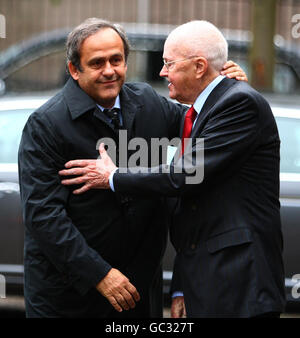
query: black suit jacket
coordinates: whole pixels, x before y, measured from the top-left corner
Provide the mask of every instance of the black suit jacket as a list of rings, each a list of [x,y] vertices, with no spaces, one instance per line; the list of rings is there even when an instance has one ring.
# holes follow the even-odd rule
[[[161,262],[166,243],[167,227],[160,198],[142,198],[135,199],[125,194],[116,194],[110,191],[92,190],[80,195],[71,194],[75,187],[66,187],[61,184],[58,172],[68,160],[84,158],[96,159],[99,155],[96,145],[100,138],[109,137],[115,139],[118,147],[118,137],[111,125],[92,99],[81,89],[74,80],[70,79],[61,91],[31,115],[24,129],[19,151],[19,174],[25,231],[25,296],[27,316],[61,316],[68,317],[99,316],[103,317],[118,316],[118,314],[101,294],[94,287],[106,274],[111,267],[120,269],[140,291],[141,299],[134,310],[122,312],[121,316],[145,317],[162,315],[162,291]],[[175,137],[179,132],[179,126],[184,107],[174,104],[157,94],[149,85],[141,84],[124,84],[120,96],[124,126],[128,131],[128,138],[142,137],[150,144],[151,137]]]
[[[186,184],[187,173],[179,174],[173,173],[177,163],[171,165],[169,174],[160,173],[159,168],[153,169],[158,173],[143,173],[135,175],[116,173],[113,178],[116,191],[145,195],[160,194],[171,196],[178,196],[177,207],[174,212],[171,239],[177,251],[173,281],[173,290],[183,290],[188,317],[222,317],[227,316],[246,317],[272,311],[283,312],[285,302],[279,194],[279,154],[280,142],[276,124],[270,108],[262,96],[246,83],[228,79],[223,79],[209,96],[193,129],[191,138],[204,138],[204,178],[201,184]],[[195,155],[198,142],[196,141],[191,150],[186,152],[184,157],[190,156],[196,161]]]

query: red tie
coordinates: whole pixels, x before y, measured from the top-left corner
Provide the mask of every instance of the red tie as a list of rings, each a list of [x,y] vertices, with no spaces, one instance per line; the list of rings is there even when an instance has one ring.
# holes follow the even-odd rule
[[[189,138],[191,134],[193,124],[197,115],[197,113],[192,105],[189,110],[187,112],[185,118],[183,130],[182,137],[182,147],[181,154],[185,153],[184,152],[184,140],[185,138]]]

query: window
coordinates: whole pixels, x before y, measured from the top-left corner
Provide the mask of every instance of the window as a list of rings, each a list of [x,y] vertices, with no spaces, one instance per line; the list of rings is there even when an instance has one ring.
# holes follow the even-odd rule
[[[281,156],[280,171],[286,173],[300,173],[300,119],[294,118],[281,117],[277,117],[276,119],[279,131],[281,142],[281,149],[280,154]]]

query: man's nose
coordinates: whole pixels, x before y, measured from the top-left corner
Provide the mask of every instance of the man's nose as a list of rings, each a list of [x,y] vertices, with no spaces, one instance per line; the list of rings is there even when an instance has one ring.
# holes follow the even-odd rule
[[[168,71],[165,65],[164,64],[159,74],[161,77],[167,77],[168,75]]]
[[[114,74],[114,69],[110,62],[108,60],[105,64],[103,71],[103,75],[108,76],[110,76]]]

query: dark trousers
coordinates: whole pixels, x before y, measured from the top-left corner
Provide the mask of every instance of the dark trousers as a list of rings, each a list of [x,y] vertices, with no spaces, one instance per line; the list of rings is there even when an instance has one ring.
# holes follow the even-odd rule
[[[264,313],[257,316],[251,317],[252,318],[280,318],[280,313],[278,312],[267,312],[269,313]]]

